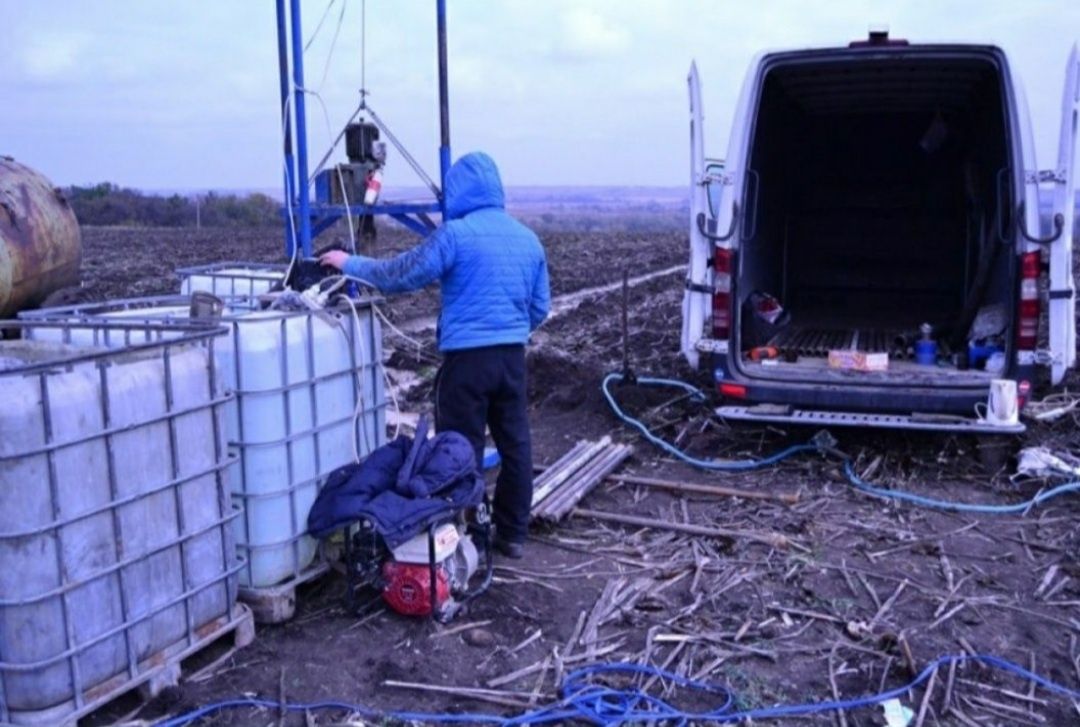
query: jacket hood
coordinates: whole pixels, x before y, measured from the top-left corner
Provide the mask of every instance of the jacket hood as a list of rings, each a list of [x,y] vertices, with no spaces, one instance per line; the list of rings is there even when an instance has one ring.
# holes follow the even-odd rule
[[[458,219],[478,209],[490,207],[504,208],[504,195],[502,183],[495,162],[484,152],[473,152],[460,157],[451,167],[447,174],[445,195],[447,218],[451,220]]]

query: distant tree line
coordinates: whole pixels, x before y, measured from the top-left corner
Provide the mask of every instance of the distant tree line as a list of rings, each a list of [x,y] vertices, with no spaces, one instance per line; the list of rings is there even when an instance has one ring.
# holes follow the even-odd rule
[[[281,220],[279,203],[266,195],[256,193],[243,196],[210,192],[195,197],[176,194],[165,196],[150,194],[105,182],[90,186],[72,186],[63,190],[81,225],[168,227],[245,227],[279,225]]]

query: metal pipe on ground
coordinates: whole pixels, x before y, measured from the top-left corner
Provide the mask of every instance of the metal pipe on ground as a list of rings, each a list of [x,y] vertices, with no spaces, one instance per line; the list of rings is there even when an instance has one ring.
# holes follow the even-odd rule
[[[586,448],[592,444],[582,439],[575,444],[573,448],[564,454],[551,464],[546,466],[534,465],[534,472],[537,473],[534,482],[534,493],[545,484],[554,474],[558,472],[572,459],[582,452]]]
[[[747,531],[662,521],[657,519],[581,508],[576,508],[571,511],[572,516],[590,518],[596,520],[628,525],[658,529],[730,540],[741,539],[764,544],[781,549],[786,549],[792,546],[793,542],[781,533]]]
[[[534,514],[541,517],[553,517],[558,511],[568,496],[585,485],[592,476],[598,465],[602,465],[611,457],[613,450],[599,451],[595,456],[584,462],[578,470],[559,487],[554,489],[534,510]]]
[[[534,489],[532,504],[533,508],[557,488],[600,451],[612,443],[610,436],[606,436],[592,444],[573,458],[539,488]]]
[[[775,501],[790,505],[799,503],[799,495],[795,493],[772,493],[744,490],[715,485],[687,483],[630,475],[609,474],[606,478],[610,481],[626,484],[638,485],[679,492],[718,496],[725,496],[749,499]]]
[[[561,520],[590,492],[609,474],[615,470],[634,450],[630,445],[616,445],[609,450],[600,454],[582,468],[574,478],[544,501],[534,514],[542,519]]]

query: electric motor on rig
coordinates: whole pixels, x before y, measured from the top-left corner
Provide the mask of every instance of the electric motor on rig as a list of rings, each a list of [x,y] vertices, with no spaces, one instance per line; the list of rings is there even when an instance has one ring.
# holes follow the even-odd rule
[[[386,160],[386,144],[380,140],[379,128],[375,124],[362,120],[348,125],[345,130],[345,148],[348,161],[324,170],[317,175],[315,186],[316,198],[323,203],[343,205],[372,205],[377,201],[382,181],[382,170]]]

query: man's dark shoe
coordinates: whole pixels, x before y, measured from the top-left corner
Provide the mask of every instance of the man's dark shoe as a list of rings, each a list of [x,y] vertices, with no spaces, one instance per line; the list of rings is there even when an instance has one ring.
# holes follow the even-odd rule
[[[508,541],[496,536],[493,544],[495,549],[504,556],[513,559],[519,559],[523,558],[524,552],[524,543]]]

